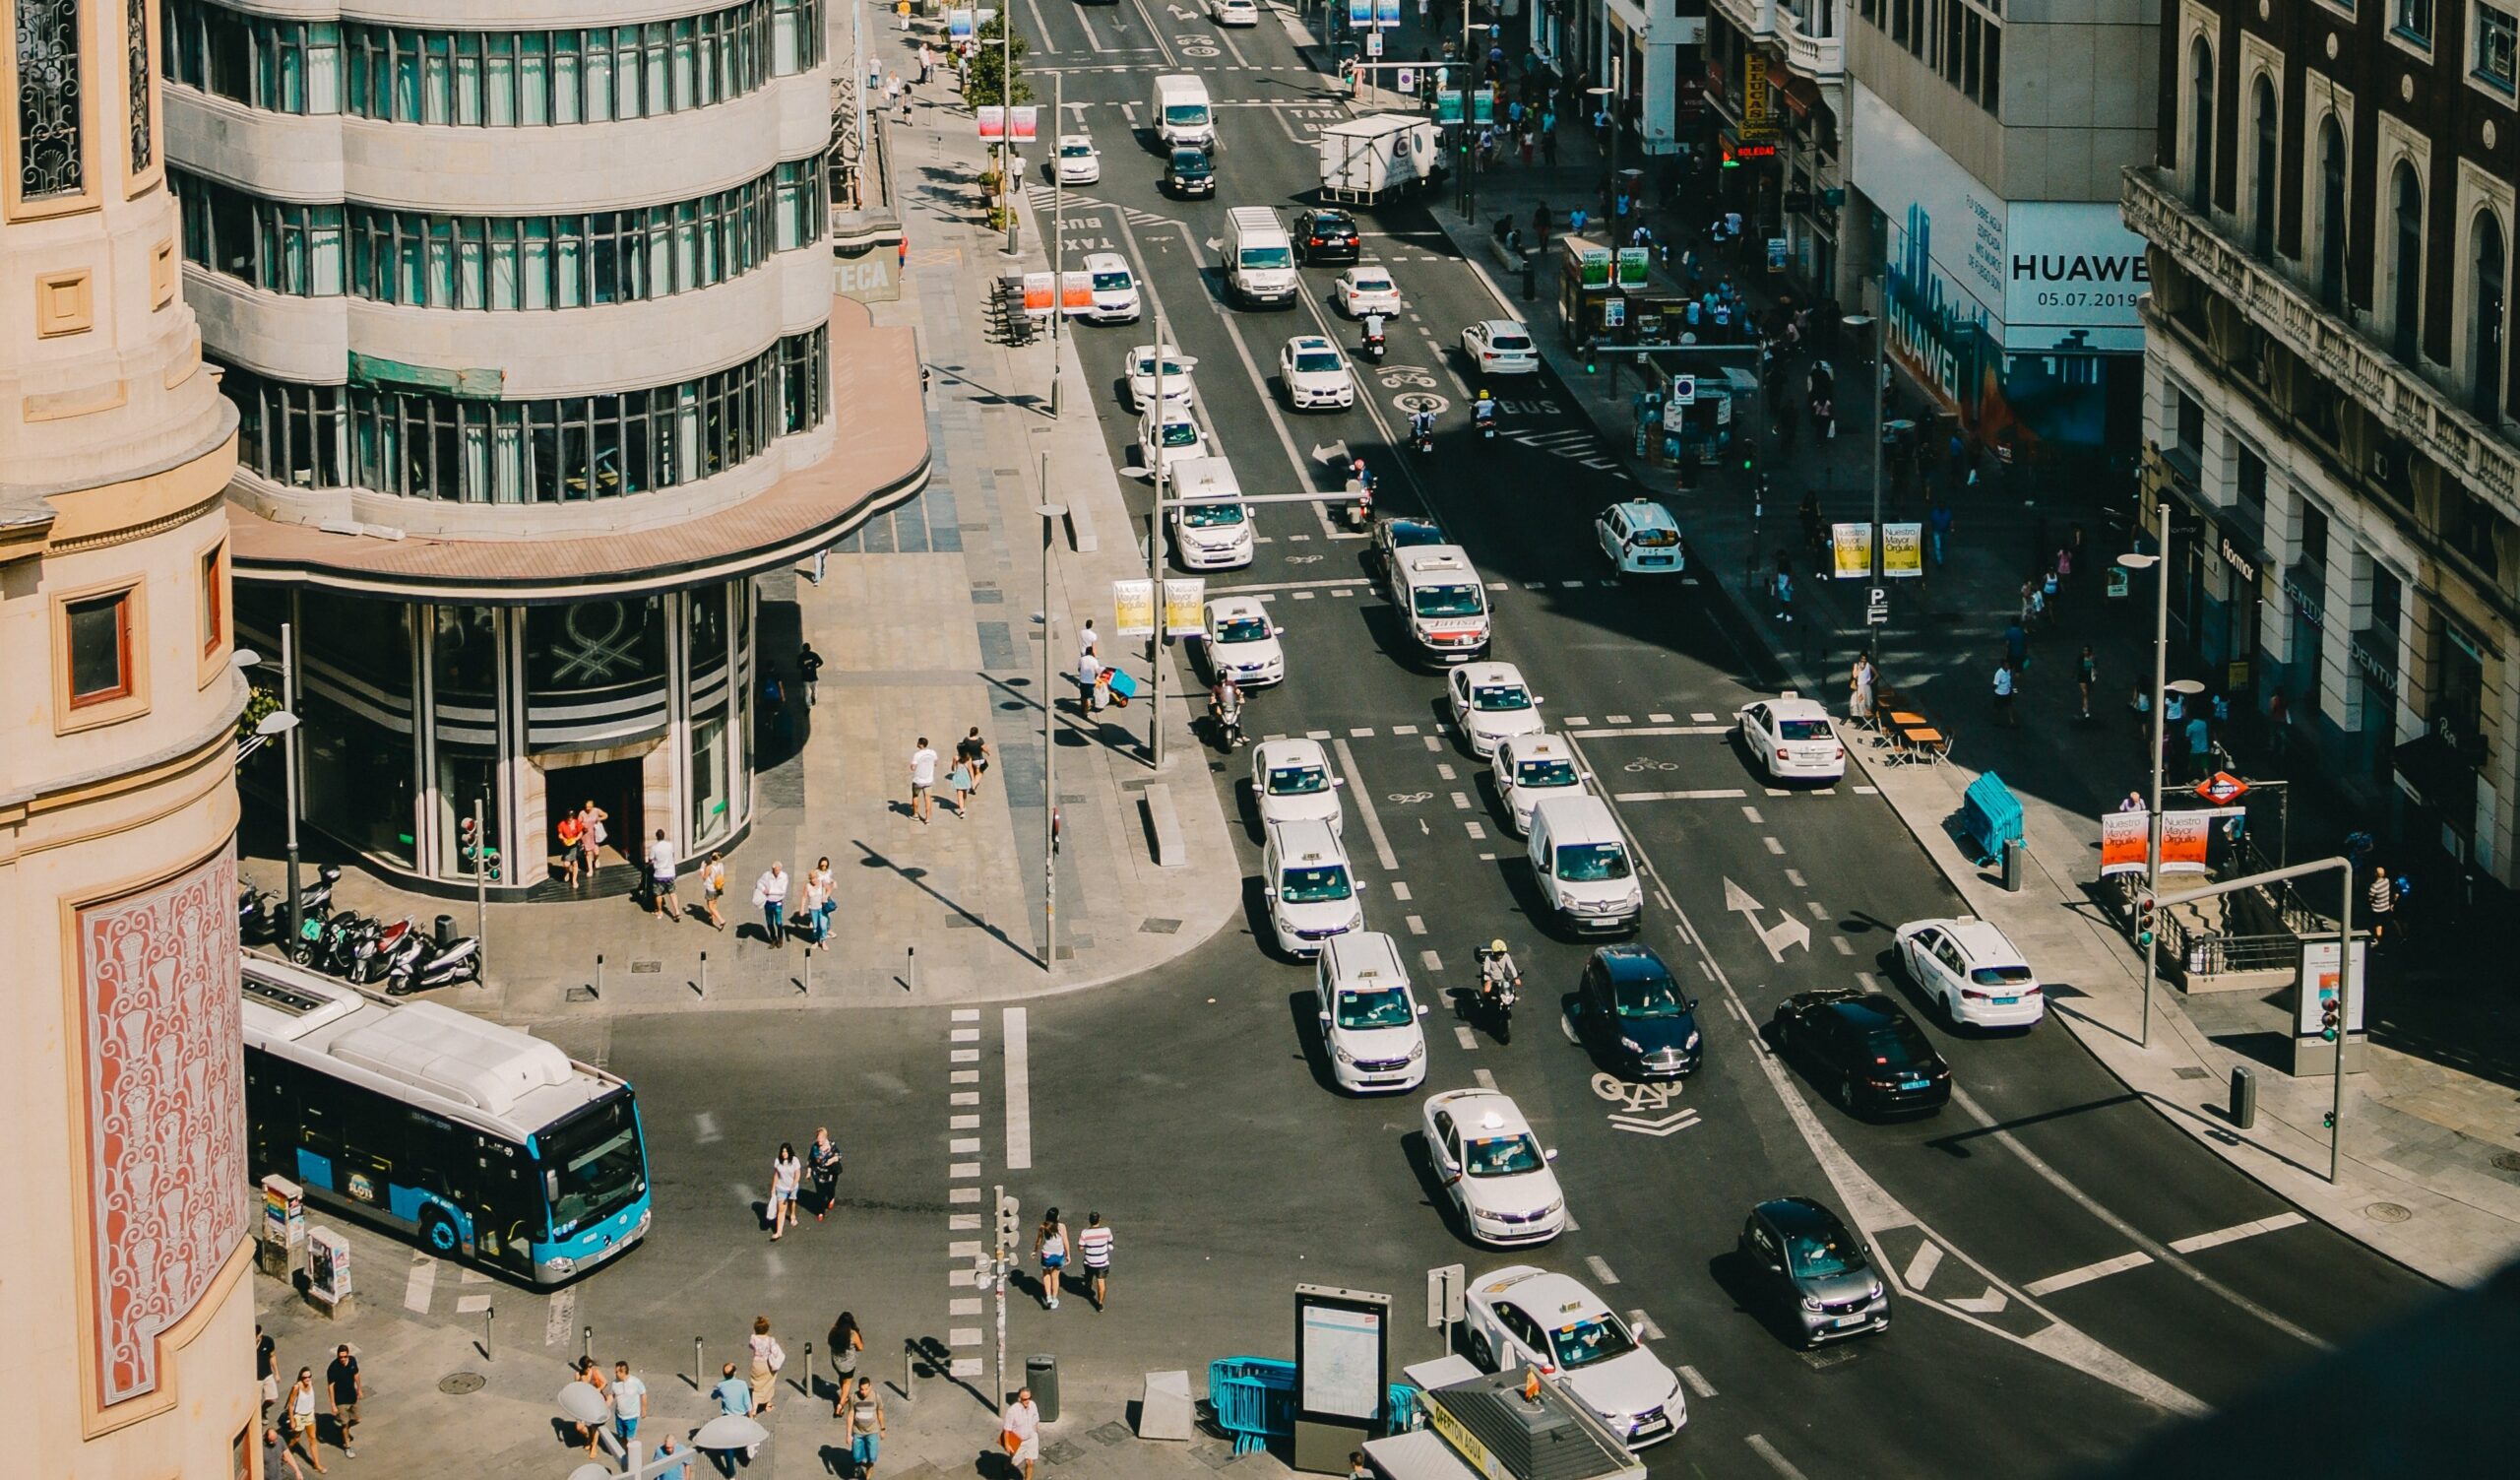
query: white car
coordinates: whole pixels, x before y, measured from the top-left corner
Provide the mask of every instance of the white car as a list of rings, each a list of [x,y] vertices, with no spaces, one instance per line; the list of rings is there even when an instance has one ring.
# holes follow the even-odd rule
[[[1267,829],[1264,856],[1263,889],[1276,945],[1287,955],[1304,959],[1318,954],[1329,940],[1364,930],[1358,885],[1340,841],[1325,822],[1292,820]]]
[[[1203,610],[1205,622],[1203,644],[1207,665],[1213,676],[1230,676],[1238,685],[1247,688],[1277,684],[1286,677],[1286,658],[1280,638],[1283,630],[1271,622],[1266,607],[1253,597],[1227,597],[1208,602]]]
[[[1141,417],[1139,446],[1141,467],[1151,472],[1157,467],[1159,457],[1166,468],[1185,459],[1210,457],[1211,451],[1201,427],[1188,406],[1166,401],[1162,410],[1160,424],[1156,409],[1149,406]]]
[[[1057,141],[1054,166],[1056,180],[1063,184],[1090,184],[1101,180],[1100,157],[1091,137],[1084,134],[1060,135]]]
[[[1132,410],[1143,413],[1156,397],[1159,366],[1154,344],[1133,346],[1124,362]],[[1193,372],[1198,361],[1195,357],[1182,354],[1177,346],[1166,345],[1162,369],[1163,391],[1166,402],[1186,408],[1195,404]]]
[[[1142,316],[1143,304],[1137,281],[1125,258],[1114,252],[1097,252],[1086,255],[1082,269],[1088,280],[1090,303],[1063,307],[1069,315],[1095,323],[1134,323]]]
[[[1454,719],[1461,728],[1473,754],[1484,760],[1493,755],[1499,742],[1511,737],[1540,734],[1546,729],[1538,709],[1543,700],[1531,692],[1514,664],[1477,661],[1450,671],[1448,692]]]
[[[1460,1211],[1471,1239],[1493,1248],[1535,1245],[1554,1239],[1566,1226],[1566,1202],[1550,1165],[1557,1152],[1544,1149],[1512,1099],[1490,1089],[1475,1088],[1438,1092],[1423,1103],[1424,1134],[1437,1177]]]
[[[1282,822],[1303,820],[1327,821],[1334,836],[1344,837],[1344,806],[1339,793],[1346,783],[1331,772],[1327,751],[1319,741],[1298,738],[1265,741],[1252,749],[1251,788],[1263,828]]]
[[[1174,552],[1184,567],[1194,570],[1237,568],[1253,563],[1255,540],[1250,507],[1234,498],[1195,500],[1172,504],[1171,531]],[[1192,465],[1184,464],[1178,475],[1183,485],[1189,484]]]
[[[1741,740],[1772,780],[1838,780],[1844,778],[1846,749],[1825,709],[1818,702],[1802,698],[1790,689],[1778,698],[1754,702],[1735,713]]]
[[[1993,924],[1971,916],[1914,922],[1899,928],[1894,938],[1900,965],[1919,990],[1939,1004],[1950,1022],[1984,1028],[2028,1028],[2043,1020],[2045,997],[2039,979],[2021,951]]]
[[[1591,778],[1583,770],[1568,740],[1550,733],[1506,737],[1495,745],[1491,763],[1494,782],[1508,816],[1511,829],[1517,836],[1528,835],[1533,808],[1544,799],[1557,795],[1580,795],[1589,789]]]
[[[1359,264],[1349,268],[1334,283],[1335,303],[1341,313],[1353,318],[1359,318],[1368,311],[1396,317],[1403,311],[1404,303],[1400,290],[1388,270],[1378,265]]]
[[[1423,1083],[1427,1048],[1419,1021],[1429,1009],[1417,1001],[1395,941],[1386,933],[1364,932],[1329,939],[1320,952],[1315,988],[1318,1018],[1335,1083],[1351,1092],[1405,1092]]]
[[[1462,352],[1480,374],[1537,373],[1541,362],[1527,326],[1510,320],[1490,320],[1473,324],[1461,331]]]
[[[1256,0],[1210,0],[1209,15],[1218,27],[1254,27],[1259,24],[1260,10]]]
[[[1623,1319],[1590,1289],[1570,1276],[1515,1264],[1474,1279],[1467,1291],[1465,1323],[1474,1362],[1490,1371],[1509,1371],[1530,1365],[1557,1379],[1618,1434],[1632,1451],[1672,1437],[1688,1418],[1678,1376],[1639,1341]]]
[[[1282,379],[1291,406],[1298,410],[1321,407],[1343,409],[1354,405],[1355,383],[1346,358],[1328,338],[1318,335],[1299,335],[1289,340],[1282,349],[1279,363]]]

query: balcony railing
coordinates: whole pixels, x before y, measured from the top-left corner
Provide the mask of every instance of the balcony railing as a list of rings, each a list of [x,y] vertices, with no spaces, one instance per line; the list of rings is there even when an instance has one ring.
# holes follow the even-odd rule
[[[1843,44],[1835,9],[1842,0],[1801,0],[1800,12],[1785,6],[1775,6],[1775,30],[1790,69],[1818,81],[1844,75]]]
[[[1731,20],[1743,35],[1753,40],[1770,38],[1777,30],[1777,0],[1711,0],[1713,7]]]
[[[2492,430],[2367,336],[2318,304],[2312,293],[2250,254],[2193,211],[2155,166],[2129,166],[2121,206],[2126,225],[2164,252],[2202,286],[2233,303],[2257,327],[2298,355],[2447,473],[2509,518],[2520,522],[2520,447]]]

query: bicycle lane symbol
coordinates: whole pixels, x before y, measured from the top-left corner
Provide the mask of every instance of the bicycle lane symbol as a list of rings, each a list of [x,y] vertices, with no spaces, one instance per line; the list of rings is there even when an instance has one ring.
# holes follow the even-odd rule
[[[1650,771],[1659,771],[1668,772],[1679,769],[1679,762],[1654,759],[1646,757],[1640,757],[1624,763],[1623,770],[1632,774]]]

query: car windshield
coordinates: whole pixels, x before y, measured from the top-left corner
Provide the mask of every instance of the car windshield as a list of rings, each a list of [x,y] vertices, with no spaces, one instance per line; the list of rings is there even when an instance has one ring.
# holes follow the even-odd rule
[[[1177,173],[1204,173],[1210,169],[1209,161],[1203,153],[1193,150],[1175,151],[1171,158],[1171,168]]]
[[[1678,1017],[1686,1010],[1671,980],[1667,976],[1652,977],[1617,981],[1613,983],[1613,996],[1616,1014],[1623,1018],[1664,1019]]]
[[[1569,787],[1577,784],[1578,776],[1572,763],[1562,758],[1522,762],[1517,765],[1514,773],[1515,785],[1525,789],[1541,789]]]
[[[1497,333],[1492,336],[1489,343],[1491,348],[1498,351],[1515,352],[1529,351],[1532,347],[1532,341],[1527,337],[1518,333]]]
[[[1527,689],[1523,685],[1499,683],[1474,686],[1472,692],[1472,707],[1476,710],[1486,712],[1524,711],[1531,709],[1533,701]]]
[[[1131,276],[1125,271],[1096,272],[1091,280],[1094,290],[1114,291],[1127,290],[1133,286]]]
[[[1479,586],[1471,584],[1445,584],[1418,587],[1413,594],[1413,607],[1418,616],[1442,617],[1477,615],[1483,611],[1482,591]]]
[[[1620,1356],[1637,1348],[1636,1344],[1622,1323],[1606,1311],[1559,1326],[1548,1334],[1558,1366],[1570,1372]]]
[[[1823,1225],[1788,1233],[1784,1241],[1793,1274],[1802,1277],[1826,1277],[1850,1273],[1865,1267],[1865,1259],[1860,1248],[1845,1229],[1831,1221]]]
[[[1822,740],[1830,739],[1832,733],[1827,720],[1807,719],[1788,719],[1779,721],[1778,728],[1780,738],[1789,740]]]
[[[1390,544],[1396,548],[1446,543],[1446,537],[1439,527],[1427,522],[1409,520],[1395,520],[1388,527]]]
[[[1386,277],[1366,275],[1357,277],[1352,280],[1352,292],[1385,293],[1393,290],[1392,281]]]
[[[1649,528],[1634,532],[1631,538],[1634,545],[1644,547],[1666,547],[1677,545],[1679,541],[1678,535],[1670,529]]]
[[[1297,354],[1293,362],[1298,372],[1336,372],[1342,368],[1342,360],[1335,352],[1314,351]]]
[[[1240,266],[1249,269],[1278,269],[1291,268],[1292,264],[1292,249],[1285,247],[1251,247],[1242,250],[1239,255]]]
[[[1176,359],[1166,359],[1163,367],[1163,375],[1166,382],[1167,393],[1176,393],[1186,386],[1191,367]],[[1151,381],[1158,373],[1154,356],[1148,355],[1137,358],[1134,374]]]
[[[1245,522],[1245,512],[1241,504],[1232,502],[1189,505],[1184,511],[1183,518],[1186,525],[1193,528],[1205,528],[1238,526]]]
[[[1612,842],[1587,845],[1562,845],[1555,850],[1556,877],[1563,881],[1576,882],[1606,881],[1631,877],[1632,869],[1621,844]]]
[[[1062,159],[1080,159],[1092,157],[1094,151],[1092,145],[1084,143],[1071,143],[1061,145],[1059,152]]]
[[[1286,903],[1298,904],[1329,902],[1352,897],[1353,889],[1346,868],[1339,865],[1290,867],[1283,870],[1280,896]]]
[[[1901,1068],[1922,1069],[1933,1062],[1933,1051],[1919,1029],[1911,1022],[1903,1018],[1866,1034],[1863,1047],[1877,1065]]]
[[[623,1094],[599,1104],[536,1139],[550,1204],[553,1238],[565,1237],[576,1225],[605,1217],[647,1191],[648,1176],[631,1099]]]
[[[1395,1028],[1408,1025],[1416,1019],[1408,992],[1399,988],[1380,988],[1339,992],[1334,1021],[1340,1028],[1354,1030]]]
[[[1465,1149],[1465,1170],[1473,1179],[1527,1174],[1541,1170],[1546,1163],[1531,1134],[1525,1133],[1467,1141]]]
[[[1267,792],[1275,796],[1294,796],[1318,794],[1329,788],[1330,779],[1324,767],[1310,765],[1273,767],[1267,774]]]
[[[1230,616],[1220,618],[1213,626],[1214,640],[1222,645],[1259,641],[1271,636],[1270,624],[1264,616]]]
[[[1165,447],[1183,447],[1197,444],[1200,440],[1200,434],[1195,421],[1166,421],[1162,431],[1162,442]]]
[[[1166,123],[1176,125],[1201,125],[1209,122],[1209,109],[1205,102],[1197,103],[1179,103],[1166,105],[1164,115]]]
[[[1987,987],[2024,987],[2035,980],[2035,975],[2028,966],[2012,965],[1978,967],[1970,972],[1971,979],[1976,985]]]

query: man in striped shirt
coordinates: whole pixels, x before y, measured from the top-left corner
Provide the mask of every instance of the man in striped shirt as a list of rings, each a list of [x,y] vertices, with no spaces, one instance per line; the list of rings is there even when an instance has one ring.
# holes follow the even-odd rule
[[[1112,1229],[1105,1225],[1099,1211],[1090,1213],[1087,1227],[1077,1235],[1077,1246],[1091,1288],[1091,1297],[1099,1313],[1105,1308],[1108,1276],[1114,1241]]]

